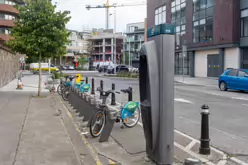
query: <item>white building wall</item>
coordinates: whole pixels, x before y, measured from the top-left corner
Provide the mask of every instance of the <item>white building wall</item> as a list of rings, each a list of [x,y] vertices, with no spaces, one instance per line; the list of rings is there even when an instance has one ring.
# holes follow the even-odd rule
[[[240,68],[240,49],[238,48],[226,48],[225,51],[224,69],[231,68]]]
[[[213,55],[219,54],[219,49],[213,49],[215,50],[210,50],[196,51],[195,54],[195,76],[198,77],[207,77],[207,56],[212,54]]]

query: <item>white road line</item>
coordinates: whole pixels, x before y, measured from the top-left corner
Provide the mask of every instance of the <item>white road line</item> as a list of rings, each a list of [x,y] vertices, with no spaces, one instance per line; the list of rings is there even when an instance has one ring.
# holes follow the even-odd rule
[[[227,155],[224,155],[223,158],[223,160],[220,160],[217,165],[225,165],[227,162]]]
[[[185,149],[189,150],[198,142],[196,140],[192,140],[186,147]]]
[[[244,165],[248,165],[248,164],[234,157],[230,158],[231,160],[239,164]]]
[[[188,100],[186,100],[182,98],[175,98],[174,100],[177,102],[182,102],[185,103],[192,104],[194,103]]]
[[[240,100],[244,100],[248,101],[248,98],[240,97],[232,97],[230,98]]]
[[[248,104],[241,104],[244,106],[248,106]]]
[[[185,152],[186,152],[194,157],[198,159],[203,163],[210,165],[215,165],[215,164],[204,158],[199,155],[188,149],[187,149],[181,145],[175,142],[174,141],[174,145]]]

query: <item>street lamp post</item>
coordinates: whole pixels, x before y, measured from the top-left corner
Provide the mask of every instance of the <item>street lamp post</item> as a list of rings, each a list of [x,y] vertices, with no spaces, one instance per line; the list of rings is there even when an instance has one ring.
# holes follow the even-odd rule
[[[115,67],[116,63],[116,48],[117,44],[116,39],[116,11],[115,9],[113,14],[109,14],[112,15],[114,15],[114,74],[116,74],[116,65]]]
[[[131,63],[131,50],[130,37],[129,40],[129,68],[131,65],[130,66]]]

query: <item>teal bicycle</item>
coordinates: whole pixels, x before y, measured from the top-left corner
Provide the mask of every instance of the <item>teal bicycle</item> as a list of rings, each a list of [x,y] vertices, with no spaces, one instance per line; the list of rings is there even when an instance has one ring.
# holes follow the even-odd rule
[[[103,91],[101,88],[97,88],[97,91],[103,93],[102,96],[102,104],[100,104],[97,112],[95,112],[95,113],[89,122],[91,122],[90,123],[89,127],[91,136],[95,138],[100,136],[106,123],[107,114],[108,110],[106,103],[106,101],[109,95],[115,93],[120,94],[120,92],[117,92],[111,90],[107,91]],[[115,122],[118,123],[120,123],[121,128],[124,128],[125,125],[128,128],[132,128],[136,126],[140,118],[140,103],[131,101],[132,102],[129,102],[123,106],[120,107],[120,110],[117,111],[115,116],[116,116]],[[124,89],[120,91],[127,94],[131,89],[129,88],[128,89]]]
[[[75,88],[80,90],[78,91],[81,93],[85,93],[89,92],[91,85],[89,84],[85,84],[85,82],[84,84],[85,80],[81,80],[81,82],[75,84]]]

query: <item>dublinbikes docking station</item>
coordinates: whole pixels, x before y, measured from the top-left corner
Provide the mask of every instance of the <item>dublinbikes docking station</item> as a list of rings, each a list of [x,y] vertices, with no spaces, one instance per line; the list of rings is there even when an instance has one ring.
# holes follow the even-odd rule
[[[174,146],[174,59],[175,37],[174,35],[175,29],[174,25],[168,24],[162,24],[157,26],[149,28],[148,31],[148,42],[144,43],[141,48],[140,55],[140,96],[142,119],[144,131],[146,142],[146,152],[148,157],[157,164],[162,165],[166,165],[173,164],[174,158],[173,154]]]

